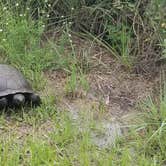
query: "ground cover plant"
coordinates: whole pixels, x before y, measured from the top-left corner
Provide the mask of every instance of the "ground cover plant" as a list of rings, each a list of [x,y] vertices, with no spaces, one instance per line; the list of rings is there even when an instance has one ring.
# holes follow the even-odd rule
[[[23,108],[20,110],[2,110],[0,116],[0,165],[4,166],[13,165],[115,165],[129,166],[127,165],[165,165],[166,137],[166,112],[165,73],[166,41],[166,4],[165,0],[138,1],[130,0],[119,1],[109,0],[64,0],[50,1],[44,0],[40,1],[20,0],[16,1],[2,0],[0,3],[0,63],[11,64],[20,70],[30,82],[35,90],[39,92],[43,101],[41,107],[35,108]],[[104,131],[101,122],[105,121],[110,122],[113,117],[117,118],[120,122],[122,130],[125,129],[123,134],[113,144],[109,144],[105,146],[99,146],[99,142],[95,143],[94,135],[102,136]]]

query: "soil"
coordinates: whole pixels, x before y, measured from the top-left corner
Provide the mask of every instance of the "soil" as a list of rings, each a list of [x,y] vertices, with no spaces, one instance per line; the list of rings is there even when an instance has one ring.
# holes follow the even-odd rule
[[[95,132],[92,132],[92,138],[95,144],[104,147],[114,143],[116,135],[120,136],[124,131],[125,131],[123,127],[126,123],[129,124],[135,117],[140,110],[139,103],[143,101],[154,93],[154,88],[158,82],[158,76],[152,77],[145,77],[145,75],[137,74],[133,73],[130,69],[127,68],[116,59],[107,51],[101,47],[93,43],[89,43],[83,39],[73,38],[73,42],[77,49],[77,57],[80,58],[82,57],[81,50],[87,51],[88,53],[90,70],[87,72],[86,77],[89,83],[90,87],[88,91],[83,91],[80,86],[73,94],[66,94],[65,87],[67,79],[67,75],[61,71],[46,71],[45,76],[47,80],[47,85],[43,95],[52,94],[52,96],[55,96],[55,101],[60,111],[66,110],[70,112],[73,119],[78,125],[82,129],[86,127],[83,124],[85,119],[81,117],[82,112],[86,112],[85,115],[87,118],[92,113],[95,120],[104,127],[104,134],[96,135]],[[131,115],[130,122],[127,121],[127,117]]]
[[[68,107],[73,104],[80,103],[77,105],[84,105],[92,103],[102,103],[106,108],[106,112],[114,116],[120,117],[131,111],[136,111],[136,105],[147,97],[152,95],[154,90],[155,85],[157,84],[159,79],[158,75],[152,78],[137,74],[133,73],[130,69],[126,68],[122,63],[111,55],[108,51],[101,47],[93,43],[89,43],[79,38],[73,37],[73,42],[77,49],[76,50],[78,59],[82,57],[81,53],[83,49],[84,51],[88,51],[89,63],[90,68],[86,75],[86,77],[90,86],[89,90],[85,92],[80,86],[74,93],[76,94],[71,94],[66,95],[65,88],[67,79],[67,75],[62,71],[55,71],[51,70],[45,72],[45,76],[47,80],[47,85],[44,93],[48,92],[55,96],[58,101],[58,105],[61,105],[61,103],[69,103]]]

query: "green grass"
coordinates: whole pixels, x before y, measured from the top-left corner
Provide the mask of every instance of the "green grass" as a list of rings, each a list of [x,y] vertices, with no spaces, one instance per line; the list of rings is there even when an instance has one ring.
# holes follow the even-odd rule
[[[80,92],[83,91],[86,93],[89,89],[89,84],[86,78],[86,76],[87,75],[83,74],[82,70],[78,69],[77,68],[74,64],[72,67],[71,65],[71,72],[67,79],[66,85],[65,89],[66,95],[70,95],[74,97],[76,94],[76,93],[80,91]]]
[[[74,1],[63,1],[60,8],[59,6],[61,1],[56,1],[55,7],[58,12],[53,14],[53,21],[47,17],[52,11],[50,4],[43,1],[34,9],[44,10],[44,14],[34,19],[32,8],[36,5],[28,1],[22,8],[14,1],[5,1],[0,3],[0,63],[4,63],[13,65],[23,72],[26,77],[30,80],[35,90],[41,91],[45,86],[46,81],[43,73],[48,70],[64,70],[68,76],[66,87],[66,93],[75,93],[78,89],[89,90],[89,84],[86,75],[90,71],[89,54],[83,50],[83,56],[81,60],[77,58],[75,49],[70,34],[74,28],[87,32],[86,37],[92,38],[110,51],[115,56],[122,59],[123,64],[130,67],[133,58],[131,54],[136,52],[132,50],[133,34],[138,38],[140,34],[133,30],[134,25],[138,26],[135,21],[140,21],[142,16],[137,14],[139,5],[131,2],[123,4],[120,0],[120,3],[115,5],[110,1],[97,1],[92,2],[72,0]],[[84,166],[95,165],[107,166],[116,165],[128,166],[131,165],[150,166],[164,165],[166,162],[165,158],[166,144],[166,94],[162,90],[160,100],[156,104],[151,98],[140,107],[144,111],[138,118],[142,120],[140,124],[136,124],[135,127],[129,126],[129,133],[116,142],[115,147],[100,148],[94,144],[91,138],[91,133],[97,125],[95,120],[85,113],[84,114],[85,130],[80,131],[78,125],[74,123],[67,111],[58,109],[55,103],[54,96],[41,97],[43,102],[40,108],[29,109],[23,109],[18,111],[10,110],[10,114],[2,111],[0,118],[0,165],[5,166],[30,165],[34,166],[47,165],[51,166],[54,165],[80,165]],[[165,34],[164,17],[157,4],[151,2],[146,11],[149,16],[154,16],[145,19],[151,28],[156,30],[154,35],[149,37],[156,37],[154,41],[158,40],[163,47],[163,57],[165,57]],[[62,30],[62,34],[59,40],[55,41],[50,39],[42,47],[41,42],[42,35],[45,31],[55,21]],[[128,24],[126,16],[128,12],[124,13],[124,18],[121,17],[123,12],[129,8],[130,12],[134,11],[135,16],[138,20],[132,20],[132,23]],[[100,102],[99,111],[104,114],[105,110],[104,104]],[[102,33],[94,31],[96,26],[105,29]],[[136,45],[133,44],[138,50],[140,40],[136,40]],[[116,19],[118,13],[121,13],[120,20]],[[162,5],[165,2],[161,0],[157,2]],[[70,48],[66,54],[66,46]],[[112,15],[108,12],[111,7]],[[79,19],[86,20],[80,23]],[[101,35],[106,33],[106,37]]]
[[[3,113],[0,120],[1,127],[0,148],[0,165],[4,166],[11,165],[54,165],[55,163],[58,165],[103,165],[107,166],[114,165],[122,165],[126,166],[135,164],[138,165],[160,165],[164,164],[165,160],[166,141],[165,136],[166,118],[165,109],[165,95],[161,98],[159,110],[155,103],[151,100],[148,100],[142,107],[144,111],[139,118],[142,122],[140,124],[136,124],[134,128],[129,126],[130,131],[126,136],[121,138],[113,147],[101,148],[97,147],[93,142],[91,138],[91,133],[97,126],[97,121],[93,120],[93,116],[86,113],[82,114],[83,118],[83,122],[85,122],[85,130],[81,131],[78,125],[73,122],[69,113],[61,110],[58,110],[54,104],[52,98],[44,99],[42,106],[35,109],[23,110],[16,112],[13,111],[10,115]]]

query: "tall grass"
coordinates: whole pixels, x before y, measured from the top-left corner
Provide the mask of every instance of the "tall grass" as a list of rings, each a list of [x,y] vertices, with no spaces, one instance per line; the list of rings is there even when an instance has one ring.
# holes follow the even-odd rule
[[[37,22],[34,22],[27,11],[27,14],[26,11],[23,13],[19,10],[19,5],[21,5],[16,2],[14,5],[15,12],[11,6],[7,4],[3,4],[1,7],[1,21],[0,26],[1,30],[0,39],[0,50],[2,53],[4,57],[5,54],[5,59],[2,60],[3,63],[9,63],[21,69],[28,78],[31,78],[31,80],[34,84],[32,85],[36,86],[37,89],[41,86],[37,84],[37,82],[41,82],[42,78],[41,76],[42,72],[45,68],[49,67],[53,60],[54,56],[51,51],[47,46],[43,49],[40,47],[41,36],[44,30],[42,19]]]
[[[131,1],[133,0],[117,1],[112,0],[110,1],[106,0],[102,1],[98,0],[88,1],[84,0],[78,1],[80,0],[61,1],[63,0],[51,1],[53,0],[48,1],[44,0],[40,1],[14,1],[4,0],[1,6],[2,12],[5,7],[5,15],[8,10],[13,11],[14,15],[20,19],[20,15],[24,17],[25,15],[32,19],[36,24],[43,24],[43,26],[46,26],[45,30],[51,30],[52,28],[59,27],[63,28],[64,24],[68,24],[73,31],[79,32],[83,32],[89,34],[86,36],[97,38],[100,43],[102,42],[104,46],[109,49],[114,56],[121,58],[123,63],[127,66],[131,66],[132,63],[135,64],[135,59],[139,60],[139,63],[141,63],[144,56],[148,57],[147,66],[151,64],[151,59],[156,59],[160,57],[161,53],[160,49],[158,45],[163,43],[163,39],[165,39],[165,33],[161,25],[163,25],[165,16],[164,11],[165,7],[165,0],[160,0],[156,2],[152,1],[147,2],[145,1]],[[38,29],[35,29],[35,32],[39,32],[39,36],[43,30],[42,26],[38,26]],[[148,48],[149,52],[145,52]],[[152,60],[155,64],[155,60]]]

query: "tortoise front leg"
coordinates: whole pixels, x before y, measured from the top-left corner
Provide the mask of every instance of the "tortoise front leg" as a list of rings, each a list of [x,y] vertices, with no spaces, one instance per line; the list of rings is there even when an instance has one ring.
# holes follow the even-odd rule
[[[15,94],[14,96],[13,94],[12,105],[15,107],[19,107],[23,106],[25,102],[25,98],[23,94]]]
[[[39,96],[40,95],[38,95],[34,93],[29,95],[29,100],[33,107],[34,106],[39,106],[41,104],[41,100]]]

